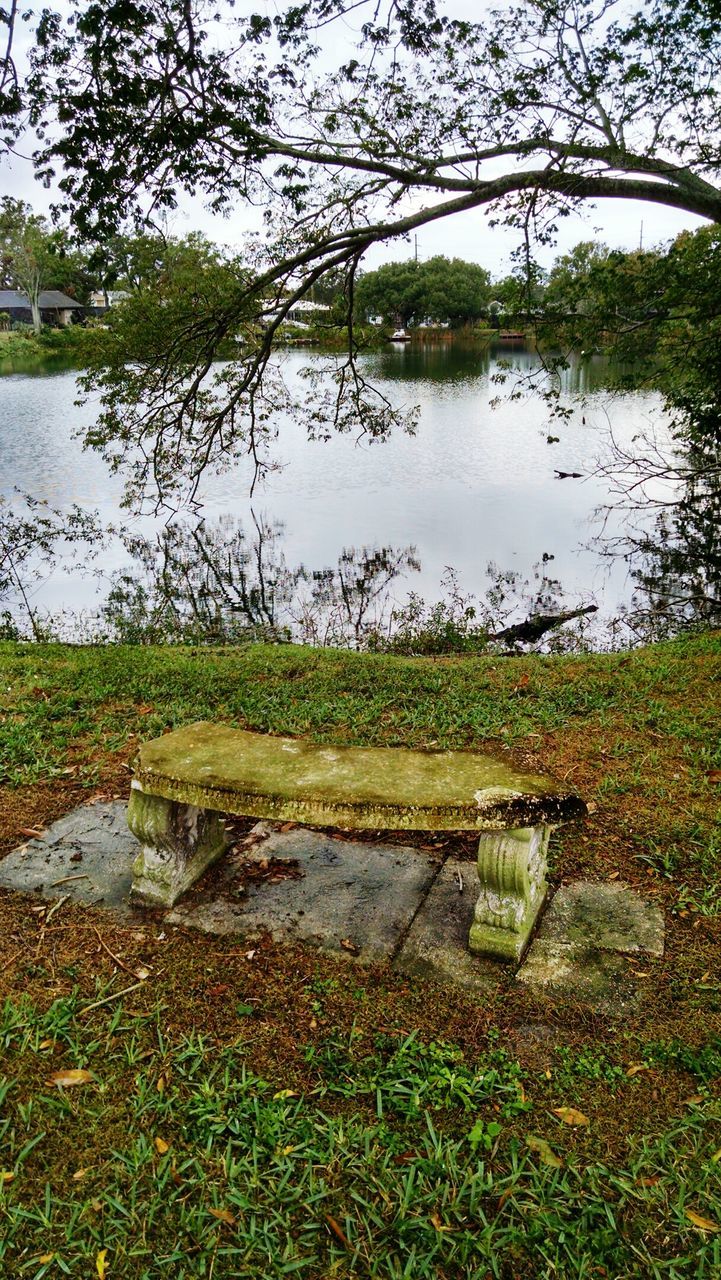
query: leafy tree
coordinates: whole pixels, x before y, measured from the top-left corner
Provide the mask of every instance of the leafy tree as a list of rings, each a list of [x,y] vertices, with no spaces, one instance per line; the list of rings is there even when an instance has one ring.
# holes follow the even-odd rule
[[[487,271],[476,264],[437,255],[425,261],[412,260],[387,264],[358,278],[355,295],[357,310],[366,317],[379,313],[386,322],[395,322],[397,317],[404,325],[417,324],[425,320],[456,323],[478,319],[484,313],[490,298],[490,277]]]
[[[4,287],[18,289],[28,297],[35,333],[41,332],[41,317],[39,301],[41,291],[56,284],[62,265],[71,270],[69,264],[63,261],[66,254],[66,239],[63,231],[50,229],[44,218],[34,214],[24,202],[5,196],[0,206],[0,268]]]
[[[181,191],[206,196],[216,210],[249,200],[266,206],[268,235],[256,243],[246,284],[198,326],[187,396],[172,373],[177,348],[168,343],[165,372],[153,371],[152,412],[132,427],[156,440],[140,486],[163,476],[160,499],[173,505],[184,483],[196,485],[196,468],[240,446],[251,448],[268,405],[269,353],[285,313],[330,271],[344,272],[349,330],[349,358],[326,409],[330,420],[383,436],[400,418],[390,405],[365,385],[355,363],[352,320],[356,276],[366,250],[380,241],[402,240],[419,227],[462,211],[490,208],[494,217],[518,228],[529,262],[534,238],[551,239],[558,219],[582,201],[633,198],[694,212],[711,221],[721,221],[721,122],[717,113],[721,32],[717,0],[652,0],[635,9],[623,0],[534,0],[489,13],[478,23],[455,17],[443,1],[301,0],[268,15],[224,9],[222,28],[213,22],[218,8],[205,0],[113,3],[74,0],[68,17],[45,10],[40,21],[32,75],[24,92],[31,119],[41,135],[37,170],[48,181],[55,174],[81,234],[106,240],[131,216],[173,208]],[[227,375],[223,392],[198,420],[195,386],[224,341],[254,316],[256,329]],[[333,23],[358,23],[354,47],[334,38]],[[182,458],[191,471],[167,467],[155,469],[157,456]],[[170,392],[162,402],[154,392],[163,379]]]

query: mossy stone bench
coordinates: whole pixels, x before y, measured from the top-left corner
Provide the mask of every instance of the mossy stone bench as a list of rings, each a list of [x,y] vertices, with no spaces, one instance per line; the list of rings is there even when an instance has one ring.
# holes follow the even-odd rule
[[[478,865],[481,889],[469,938],[471,951],[513,960],[521,956],[546,893],[546,853],[551,828],[585,814],[585,804],[546,777],[518,771],[494,757],[463,751],[420,751],[396,748],[327,747],[300,740],[256,734],[209,723],[196,723],[144,744],[136,761],[128,813],[129,825],[142,847],[134,864],[133,897],[150,905],[171,906],[227,848],[229,840],[221,814],[233,814],[345,829],[479,830]]]

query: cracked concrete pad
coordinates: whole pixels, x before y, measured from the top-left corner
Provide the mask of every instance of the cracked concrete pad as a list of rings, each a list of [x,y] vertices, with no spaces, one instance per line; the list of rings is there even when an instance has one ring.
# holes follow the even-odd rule
[[[232,933],[250,941],[266,933],[280,941],[301,941],[343,953],[342,941],[351,942],[360,961],[377,962],[391,958],[437,873],[437,863],[413,848],[345,841],[301,828],[287,832],[274,832],[253,847],[225,857],[212,872],[213,889],[203,893],[203,881],[166,915],[167,922],[194,927],[213,933]],[[301,878],[248,880],[239,896],[240,860],[259,861],[270,858],[297,861]]]
[[[446,861],[412,924],[394,965],[401,972],[430,978],[436,981],[460,985],[468,989],[481,991],[497,985],[509,972],[503,963],[474,955],[468,949],[468,936],[479,891],[477,867],[474,862],[463,862],[451,858]],[[463,887],[460,892],[459,877]]]
[[[543,917],[537,940],[603,951],[634,953],[640,951],[659,957],[664,954],[664,915],[657,905],[642,898],[635,891],[620,883],[598,883],[579,881],[560,887]]]
[[[619,954],[565,946],[552,947],[537,941],[531,948],[517,978],[520,983],[556,998],[582,1003],[600,1012],[619,1014],[632,1007],[638,998],[638,991],[627,962]]]
[[[87,805],[73,811],[52,824],[43,837],[30,840],[27,844],[13,851],[0,861],[0,886],[53,899],[67,895],[75,901],[110,906],[117,910],[129,911],[128,897],[132,876],[132,862],[138,851],[137,842],[127,827],[126,805],[122,800],[110,803]]]
[[[518,981],[557,997],[578,1001],[604,1012],[622,1012],[637,1000],[638,990],[626,955],[642,953],[656,957],[662,956],[664,947],[664,916],[658,906],[641,898],[636,892],[620,883],[603,884],[579,881],[560,888],[546,912],[536,938],[518,975]]]

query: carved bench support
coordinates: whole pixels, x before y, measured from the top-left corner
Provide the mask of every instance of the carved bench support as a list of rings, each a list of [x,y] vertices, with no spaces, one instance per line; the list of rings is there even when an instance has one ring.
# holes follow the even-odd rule
[[[549,825],[506,831],[490,831],[482,834],[479,841],[478,868],[481,890],[469,935],[469,947],[472,952],[510,960],[519,960],[529,939],[547,891],[546,872],[548,843],[551,830]]]
[[[221,815],[213,811],[144,793],[133,782],[128,809],[128,825],[141,844],[141,849],[133,864],[132,896],[146,904],[167,907],[173,906],[182,895],[227,848],[230,843]]]

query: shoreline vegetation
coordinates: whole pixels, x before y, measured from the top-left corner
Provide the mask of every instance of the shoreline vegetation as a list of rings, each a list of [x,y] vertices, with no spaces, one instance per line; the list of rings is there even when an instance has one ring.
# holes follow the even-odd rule
[[[101,362],[103,331],[99,325],[75,325],[62,328],[46,326],[39,336],[29,330],[0,332],[0,373],[31,372],[45,365],[84,368],[91,359],[94,366]],[[321,351],[340,352],[347,348],[347,332],[343,326],[300,327],[291,324],[284,326],[278,343],[278,347],[306,347]],[[409,330],[412,344],[449,343],[486,348],[500,335],[498,330],[467,325],[457,329],[429,326]],[[386,327],[357,326],[354,331],[356,342],[361,350],[380,350],[390,345],[391,333]],[[232,359],[237,352],[235,344],[227,343],[218,358]]]

